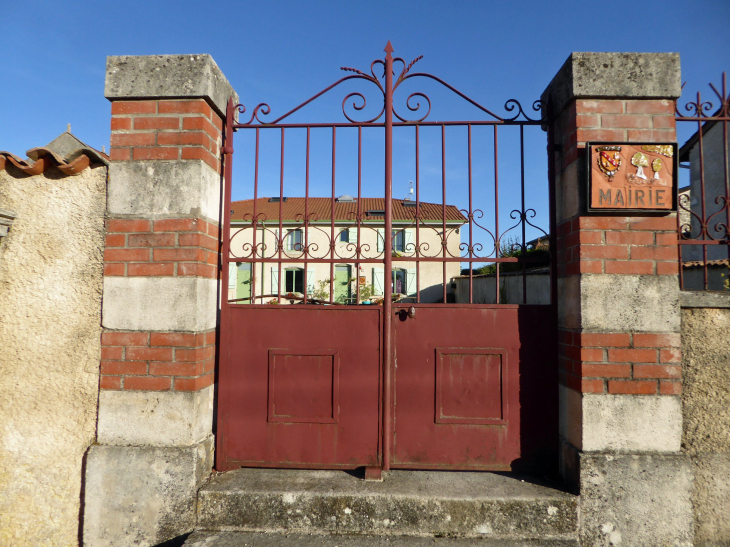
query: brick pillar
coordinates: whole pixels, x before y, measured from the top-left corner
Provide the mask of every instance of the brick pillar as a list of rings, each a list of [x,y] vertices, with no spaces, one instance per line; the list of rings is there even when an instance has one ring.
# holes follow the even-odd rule
[[[213,460],[213,391],[216,342],[221,184],[220,145],[227,99],[236,94],[209,55],[183,56],[108,57],[105,94],[112,104],[111,135],[102,316],[102,353],[97,442],[87,457],[84,533],[84,545],[156,544],[190,531],[195,524],[195,496],[198,485],[210,474]]]
[[[680,95],[679,56],[672,54],[573,53],[547,88],[541,99],[552,102],[556,149],[553,155],[556,188],[560,375],[560,425],[563,476],[581,489],[582,545],[659,545],[692,540],[692,523],[690,497],[691,472],[680,450],[682,427],[680,347],[680,315],[675,213],[649,216],[641,213],[611,214],[587,214],[586,141],[643,142],[676,142],[674,118],[675,99]]]

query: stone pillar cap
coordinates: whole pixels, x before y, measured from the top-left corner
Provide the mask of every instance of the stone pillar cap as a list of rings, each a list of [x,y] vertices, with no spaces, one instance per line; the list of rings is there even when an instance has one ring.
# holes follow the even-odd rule
[[[228,100],[232,96],[235,104],[240,98],[210,55],[205,54],[185,55],[115,56],[107,57],[105,88],[105,97],[110,100],[188,99],[195,98],[204,98],[224,119]]]
[[[541,96],[541,100],[545,106],[550,97],[553,102],[553,112],[558,115],[572,100],[583,98],[618,99],[675,99],[681,96],[681,81],[680,58],[678,53],[649,53],[573,52],[558,72]]]

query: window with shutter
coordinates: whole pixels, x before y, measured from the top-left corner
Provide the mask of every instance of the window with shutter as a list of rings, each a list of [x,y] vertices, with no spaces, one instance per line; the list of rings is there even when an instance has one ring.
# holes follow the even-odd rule
[[[279,284],[278,271],[278,267],[271,267],[271,294],[279,294]]]
[[[415,253],[415,228],[407,228],[404,233],[405,238],[404,245],[404,251],[408,253]]]
[[[384,269],[380,268],[372,268],[372,281],[374,293],[378,295],[384,295]]]
[[[385,230],[380,228],[378,228],[377,230],[376,228],[377,234],[377,252],[379,253],[383,251],[384,250],[385,236]]]
[[[416,296],[417,286],[416,277],[417,273],[416,272],[416,268],[410,268],[407,270],[406,293],[410,296]]]

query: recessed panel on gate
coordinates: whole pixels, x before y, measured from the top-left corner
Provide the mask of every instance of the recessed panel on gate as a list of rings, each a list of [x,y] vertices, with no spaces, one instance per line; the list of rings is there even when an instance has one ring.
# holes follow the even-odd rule
[[[222,374],[221,382],[218,471],[245,466],[318,468],[343,468],[372,467],[380,465],[380,421],[382,312],[380,307],[349,308],[333,306],[249,306],[231,307],[229,366]]]
[[[268,422],[303,423],[337,423],[339,410],[339,353],[334,351],[298,352],[283,350],[269,350],[269,385]]]
[[[505,399],[504,394],[506,377],[503,373],[503,363],[506,352],[496,349],[436,348],[436,402],[435,423],[440,424],[486,424],[505,425]]]

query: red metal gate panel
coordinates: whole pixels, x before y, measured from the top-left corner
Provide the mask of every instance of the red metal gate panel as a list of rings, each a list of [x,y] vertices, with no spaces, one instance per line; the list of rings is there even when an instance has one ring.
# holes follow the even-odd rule
[[[379,416],[382,311],[379,307],[352,308],[301,306],[246,306],[232,309],[230,340],[228,346],[230,365],[220,380],[221,398],[219,441],[218,470],[226,470],[243,466],[337,468],[375,467],[380,465],[379,450],[380,421]]]
[[[556,393],[544,388],[557,382],[555,361],[550,341],[555,339],[548,306],[505,306],[453,307],[414,305],[413,318],[407,316],[406,307],[400,307],[394,327],[395,355],[395,394],[393,467],[407,468],[508,470],[524,464],[535,466],[535,448],[557,449],[557,438],[551,425],[556,418]],[[531,393],[532,401],[521,401],[527,393]]]

